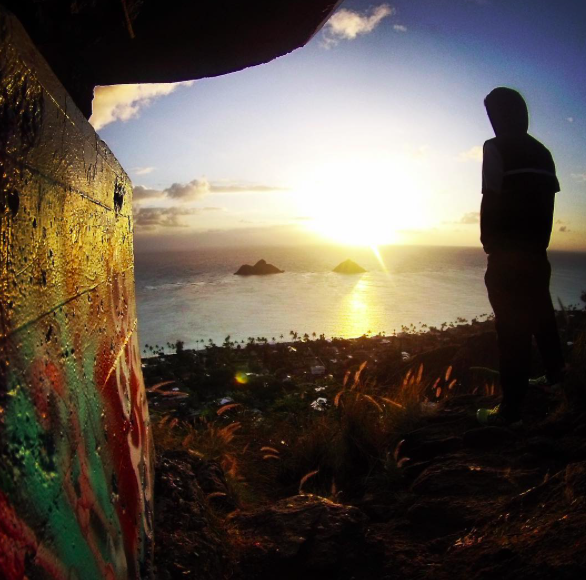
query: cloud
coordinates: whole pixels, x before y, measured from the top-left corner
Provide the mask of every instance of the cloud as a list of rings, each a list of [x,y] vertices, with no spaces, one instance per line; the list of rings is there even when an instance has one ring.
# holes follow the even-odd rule
[[[210,184],[210,191],[214,193],[259,193],[279,191],[287,191],[287,188],[258,184],[254,185],[234,183],[223,183],[218,183]]]
[[[476,224],[478,224],[480,220],[480,216],[479,212],[467,212],[469,213],[465,213],[457,223],[465,225]]]
[[[135,174],[136,175],[144,175],[152,173],[155,169],[155,167],[136,167],[131,169],[131,172]]]
[[[420,159],[425,157],[430,153],[431,149],[430,145],[424,144],[416,148],[417,149],[412,150],[409,152],[412,157],[416,159]]]
[[[153,100],[171,93],[181,86],[191,86],[194,81],[187,81],[176,83],[127,84],[123,85],[99,86],[95,88],[90,121],[96,132],[109,124],[119,120],[125,122],[138,116],[141,110],[150,105]]]
[[[203,211],[199,208],[171,207],[164,208],[158,207],[150,207],[146,208],[142,207],[135,212],[134,221],[135,225],[140,228],[151,229],[159,227],[165,227],[176,228],[189,226],[182,219],[183,217],[197,214]]]
[[[483,156],[483,146],[474,146],[466,151],[462,152],[458,155],[458,159],[462,161],[471,161],[482,162]]]
[[[574,118],[572,117],[567,117],[566,119],[569,123],[573,123],[574,122]]]
[[[394,26],[393,24],[393,29],[398,32],[407,32],[407,30],[408,30],[406,26],[399,24],[395,24]]]
[[[159,190],[150,189],[145,187],[141,185],[136,185],[133,190],[133,202],[139,202],[148,199],[160,199],[164,197],[164,192]]]
[[[210,185],[206,178],[202,178],[201,180],[195,179],[185,184],[178,183],[174,183],[168,188],[164,189],[164,194],[169,198],[182,201],[192,201],[201,198],[210,192]]]
[[[359,35],[367,34],[373,31],[380,23],[385,18],[394,14],[396,10],[386,3],[383,3],[363,13],[347,9],[342,9],[333,14],[324,26],[322,47],[329,48],[336,45],[342,40],[353,40]]]
[[[574,179],[578,182],[581,183],[585,183],[586,181],[586,173],[576,174],[572,173],[571,176]]]
[[[480,212],[468,212],[464,214],[459,220],[453,221],[443,221],[442,224],[447,225],[467,225],[478,224],[480,221]],[[459,231],[458,229],[453,231]]]
[[[134,186],[133,201],[139,203],[145,200],[162,199],[170,199],[181,203],[195,201],[201,199],[205,196],[212,193],[261,193],[277,191],[285,191],[287,188],[259,184],[251,185],[243,183],[225,182],[211,183],[204,177],[200,179],[195,179],[187,183],[174,183],[169,187],[162,190],[149,189],[141,185]]]
[[[565,225],[563,225],[559,227],[559,232],[565,233],[569,233],[571,230]]]

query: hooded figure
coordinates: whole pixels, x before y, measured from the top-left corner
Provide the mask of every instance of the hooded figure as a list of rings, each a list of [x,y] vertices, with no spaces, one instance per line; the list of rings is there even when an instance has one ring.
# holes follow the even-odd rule
[[[547,148],[527,133],[529,121],[527,106],[522,96],[512,89],[500,87],[493,90],[484,101],[488,116],[493,127],[496,137],[485,142],[483,153],[483,182],[482,186],[483,200],[481,207],[481,241],[486,253],[524,251],[544,254],[549,244],[553,220],[554,197],[559,188],[553,159]]]
[[[517,91],[502,86],[493,90],[484,101],[488,116],[496,136],[485,142],[483,152],[481,222],[481,242],[489,258],[485,280],[490,301],[494,311],[499,349],[501,386],[503,393],[502,403],[493,409],[479,409],[478,418],[481,423],[508,424],[521,420],[522,403],[529,385],[531,353],[531,340],[534,335],[547,373],[540,381],[554,385],[560,382],[564,371],[564,364],[549,287],[551,269],[546,253],[552,230],[555,193],[559,191],[553,158],[545,146],[528,134],[529,117],[525,101]]]

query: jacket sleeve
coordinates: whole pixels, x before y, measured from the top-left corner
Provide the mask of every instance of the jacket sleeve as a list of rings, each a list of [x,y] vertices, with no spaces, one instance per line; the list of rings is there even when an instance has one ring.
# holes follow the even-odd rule
[[[504,173],[503,161],[495,143],[490,140],[484,143],[483,152],[482,179],[482,198],[480,216],[480,240],[486,253],[494,251],[498,242],[499,230],[499,209]]]
[[[502,158],[497,148],[496,144],[492,141],[488,141],[484,143],[483,152],[482,179],[482,194],[490,193],[497,194],[501,194],[504,174],[504,167]]]

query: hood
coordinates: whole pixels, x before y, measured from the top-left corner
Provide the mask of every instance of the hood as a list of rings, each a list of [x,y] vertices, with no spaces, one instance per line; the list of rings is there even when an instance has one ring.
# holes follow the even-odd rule
[[[521,94],[514,90],[506,87],[499,87],[491,91],[484,101],[488,116],[496,136],[509,133],[526,133],[528,130],[529,119],[527,106]]]

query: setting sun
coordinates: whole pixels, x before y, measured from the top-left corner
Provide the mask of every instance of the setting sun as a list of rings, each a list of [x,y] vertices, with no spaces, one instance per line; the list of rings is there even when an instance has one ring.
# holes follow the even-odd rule
[[[301,209],[308,218],[307,228],[331,240],[342,244],[361,246],[376,246],[401,242],[402,232],[427,225],[427,216],[423,205],[424,190],[408,158],[392,159],[388,154],[369,159],[349,159],[322,166],[309,177],[300,197]]]

